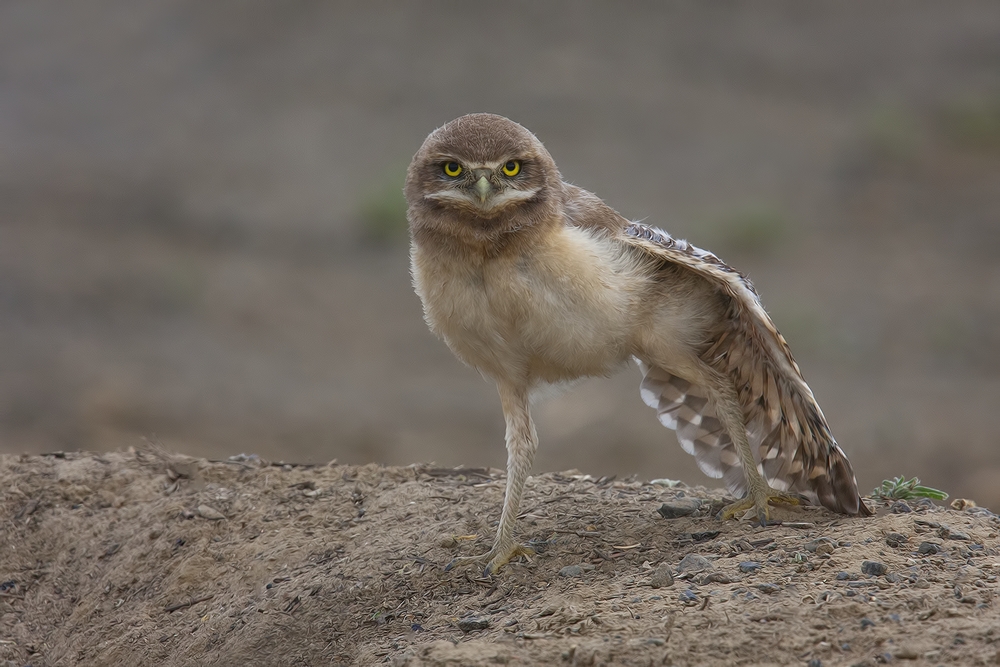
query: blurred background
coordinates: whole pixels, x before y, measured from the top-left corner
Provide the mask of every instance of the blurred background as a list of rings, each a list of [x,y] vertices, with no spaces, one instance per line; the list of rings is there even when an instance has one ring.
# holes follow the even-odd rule
[[[886,477],[902,474],[1000,509],[1000,3],[983,2],[562,3],[178,2],[0,3],[0,451],[110,450],[152,439],[186,454],[218,458],[244,452],[286,461],[504,466],[503,421],[494,387],[458,362],[427,330],[410,284],[402,186],[404,168],[428,132],[460,114],[481,110],[504,114],[527,126],[547,145],[567,180],[594,191],[618,210],[711,249],[753,279],[868,491]],[[535,409],[541,441],[535,470],[578,468],[584,472],[708,482],[639,398],[636,368],[588,383]]]

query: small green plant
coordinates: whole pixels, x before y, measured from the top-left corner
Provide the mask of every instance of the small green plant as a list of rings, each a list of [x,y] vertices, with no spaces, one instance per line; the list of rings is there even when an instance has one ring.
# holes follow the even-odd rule
[[[871,494],[872,498],[883,500],[905,500],[919,498],[928,498],[936,500],[944,500],[948,498],[947,492],[921,485],[919,478],[915,477],[907,481],[902,475],[889,480],[884,480],[881,486],[874,489]]]

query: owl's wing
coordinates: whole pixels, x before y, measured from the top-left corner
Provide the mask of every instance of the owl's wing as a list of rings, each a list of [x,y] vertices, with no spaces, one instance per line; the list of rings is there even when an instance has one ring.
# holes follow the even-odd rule
[[[685,267],[713,284],[729,298],[730,326],[700,355],[703,361],[735,382],[740,403],[743,408],[750,444],[762,475],[774,488],[800,493],[834,511],[851,515],[872,513],[861,500],[852,466],[832,435],[823,414],[791,354],[788,346],[765,311],[751,282],[710,253],[673,238],[661,230],[638,223],[626,223],[618,232],[620,240],[666,262]],[[706,391],[664,370],[640,361],[644,376],[640,391],[645,402],[657,410],[661,423],[675,430],[684,449],[695,456],[699,467],[710,477],[722,478],[731,492],[743,496],[746,482],[735,446],[721,425]]]

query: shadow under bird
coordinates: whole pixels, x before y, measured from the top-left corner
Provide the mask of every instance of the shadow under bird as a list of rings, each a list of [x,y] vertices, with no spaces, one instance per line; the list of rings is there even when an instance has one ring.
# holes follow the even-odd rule
[[[459,359],[496,381],[505,419],[508,456],[506,489],[499,527],[491,550],[480,556],[456,559],[449,565],[480,561],[489,575],[530,549],[515,542],[513,530],[522,494],[538,443],[530,411],[532,395],[548,386],[591,376],[606,376],[633,358],[643,371],[640,394],[708,476],[721,479],[740,500],[722,509],[723,519],[751,512],[766,523],[770,502],[799,503],[799,495],[845,515],[868,515],[849,461],[833,437],[822,412],[783,339],[764,310],[750,281],[711,254],[656,228],[627,220],[590,192],[564,182],[551,156],[533,133],[505,117],[473,113],[449,122],[429,135],[410,163],[406,180],[413,280],[431,330],[443,339]]]

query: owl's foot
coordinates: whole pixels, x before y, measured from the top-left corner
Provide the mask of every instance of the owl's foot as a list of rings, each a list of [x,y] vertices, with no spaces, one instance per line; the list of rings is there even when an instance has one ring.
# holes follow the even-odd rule
[[[777,503],[789,505],[798,505],[802,503],[797,496],[776,490],[767,485],[762,489],[758,491],[751,490],[746,497],[723,508],[719,515],[722,520],[737,518],[746,518],[751,515],[751,512],[755,513],[761,525],[766,525],[769,518],[769,505]]]
[[[535,555],[535,551],[530,547],[513,542],[505,547],[495,547],[488,552],[477,556],[456,557],[444,568],[447,572],[455,567],[473,564],[481,564],[485,563],[484,576],[491,576],[495,574],[507,563],[521,556],[529,557]]]

